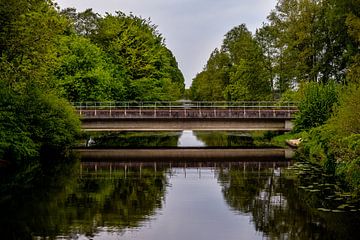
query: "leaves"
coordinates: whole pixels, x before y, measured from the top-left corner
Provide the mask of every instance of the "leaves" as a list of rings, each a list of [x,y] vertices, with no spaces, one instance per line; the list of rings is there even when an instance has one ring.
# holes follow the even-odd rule
[[[211,55],[203,71],[197,75],[193,82],[191,89],[193,100],[223,100],[232,101],[255,100],[265,100],[270,98],[272,81],[268,76],[264,67],[265,63],[265,58],[261,48],[256,40],[248,30],[243,23],[229,31],[226,35],[220,50],[215,49]]]

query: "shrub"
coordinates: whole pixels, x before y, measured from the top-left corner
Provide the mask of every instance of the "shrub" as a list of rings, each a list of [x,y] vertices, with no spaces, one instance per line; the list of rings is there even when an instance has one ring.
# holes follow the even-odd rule
[[[304,96],[299,103],[299,112],[296,117],[294,131],[297,132],[305,131],[318,126],[322,125],[331,117],[332,113],[333,105],[337,102],[338,98],[338,94],[337,87],[335,83],[331,82],[327,84],[320,84],[312,82],[306,85],[304,91]]]

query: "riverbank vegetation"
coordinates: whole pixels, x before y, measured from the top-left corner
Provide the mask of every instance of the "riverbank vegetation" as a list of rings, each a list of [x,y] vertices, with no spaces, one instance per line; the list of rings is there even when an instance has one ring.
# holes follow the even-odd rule
[[[80,122],[69,103],[78,101],[173,100],[179,99],[184,90],[184,78],[178,67],[175,58],[165,44],[165,40],[150,21],[132,15],[128,16],[121,12],[102,16],[89,9],[79,13],[74,9],[61,9],[52,1],[48,0],[0,1],[0,164],[12,165],[15,169],[41,165],[41,159],[57,159],[56,155],[65,156],[73,145],[80,130]]]
[[[263,24],[254,34],[249,31],[244,24],[235,27],[226,33],[221,47],[213,51],[203,70],[194,79],[190,91],[190,97],[194,100],[245,101],[264,100],[297,101],[300,111],[296,118],[294,131],[290,135],[279,137],[275,137],[272,141],[276,143],[290,137],[302,138],[302,144],[298,151],[302,158],[321,165],[325,170],[342,180],[347,187],[355,194],[360,194],[360,79],[360,14],[360,5],[359,1],[343,0],[315,1],[303,0],[299,1],[291,0],[279,0],[275,8],[268,16],[268,22]]]

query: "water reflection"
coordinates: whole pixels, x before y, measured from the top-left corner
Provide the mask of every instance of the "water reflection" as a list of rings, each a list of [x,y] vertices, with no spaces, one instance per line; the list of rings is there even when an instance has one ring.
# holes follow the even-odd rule
[[[193,131],[189,130],[184,130],[186,131],[183,131],[178,141],[177,147],[201,147],[206,146],[203,142],[198,139],[194,134]]]
[[[103,228],[120,233],[126,229],[140,226],[143,221],[150,218],[156,211],[162,207],[167,181],[166,176],[163,170],[151,170],[139,168],[117,169],[89,171],[78,163],[71,166],[64,164],[56,171],[40,174],[36,181],[29,183],[25,188],[21,187],[9,189],[0,199],[0,239],[31,239],[35,237],[48,237],[52,239],[61,236],[68,238],[75,238],[80,235],[86,236],[86,240],[96,236],[98,231]]]
[[[100,133],[91,133],[86,141],[86,144],[82,144],[82,147],[99,148],[133,148],[156,147],[236,147],[251,147],[258,146],[262,147],[271,146],[266,133],[257,133],[257,135],[238,131],[219,131],[215,132],[186,130],[181,132],[114,132],[110,133],[106,132]]]
[[[253,137],[249,133],[241,132],[224,132],[216,131],[218,132],[211,131],[213,132],[201,131],[197,131],[193,133],[196,137],[198,139],[205,143],[206,146],[217,147],[246,147],[255,146]]]
[[[40,169],[33,181],[1,188],[0,207],[0,239],[32,239],[36,236],[53,239],[147,239],[278,239],[358,239],[359,217],[356,213],[335,213],[318,211],[318,203],[326,200],[320,195],[303,193],[298,183],[304,184],[288,169],[289,162],[176,162],[125,162],[79,163],[63,164],[53,170]]]
[[[92,140],[91,148],[130,148],[153,147],[176,147],[178,143],[178,140],[182,132],[112,132],[108,133],[98,133],[88,138]]]

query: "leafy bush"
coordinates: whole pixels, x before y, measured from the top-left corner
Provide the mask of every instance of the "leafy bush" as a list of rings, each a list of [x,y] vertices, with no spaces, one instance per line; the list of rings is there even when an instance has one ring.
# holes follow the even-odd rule
[[[338,135],[344,136],[348,136],[350,134],[360,134],[360,86],[356,85],[350,85],[341,92],[339,99],[339,104],[335,107],[334,112],[334,116],[329,120],[328,124],[336,131]]]
[[[304,89],[304,97],[300,102],[298,108],[299,108],[299,112],[295,120],[295,126],[294,131],[297,132],[305,131],[318,126],[322,125],[331,117],[332,113],[333,106],[338,100],[338,93],[336,84],[332,82],[327,84],[320,84],[312,82],[307,84]]]
[[[80,123],[72,108],[67,102],[56,97],[55,95],[47,93],[41,93],[36,90],[33,91],[29,90],[29,94],[19,96],[10,90],[5,88],[0,88],[0,96],[4,97],[0,104],[0,159],[8,160],[18,165],[26,165],[41,158],[52,157],[65,154],[69,148],[74,144],[76,136],[80,129]]]

